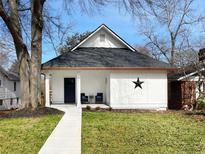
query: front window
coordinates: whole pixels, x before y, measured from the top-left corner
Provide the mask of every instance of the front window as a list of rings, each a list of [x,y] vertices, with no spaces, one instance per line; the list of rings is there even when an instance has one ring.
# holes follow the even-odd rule
[[[16,82],[14,82],[14,91],[16,91]]]
[[[0,78],[0,87],[2,87],[2,80]]]
[[[11,97],[10,102],[11,107],[13,104],[13,99]]]

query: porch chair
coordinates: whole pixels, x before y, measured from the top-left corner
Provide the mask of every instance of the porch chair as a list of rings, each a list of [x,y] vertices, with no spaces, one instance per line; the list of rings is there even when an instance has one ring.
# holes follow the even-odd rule
[[[97,95],[95,97],[95,102],[98,103],[103,103],[103,93],[97,93]]]
[[[83,104],[88,102],[88,96],[85,96],[85,93],[81,93],[81,103]]]

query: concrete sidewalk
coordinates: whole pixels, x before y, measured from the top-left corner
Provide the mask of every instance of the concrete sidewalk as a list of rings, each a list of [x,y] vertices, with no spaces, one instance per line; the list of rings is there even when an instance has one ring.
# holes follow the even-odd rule
[[[39,152],[39,154],[81,154],[81,131],[82,113],[82,109],[79,107],[78,109],[76,106],[72,105],[54,105],[50,107],[56,108],[65,112],[64,116],[62,118],[58,124],[45,143],[42,147]]]

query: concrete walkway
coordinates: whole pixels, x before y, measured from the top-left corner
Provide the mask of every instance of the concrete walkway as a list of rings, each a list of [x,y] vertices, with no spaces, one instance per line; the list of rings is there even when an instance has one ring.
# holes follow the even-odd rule
[[[64,116],[62,118],[58,124],[45,143],[41,149],[40,148],[39,154],[81,154],[81,129],[82,115],[82,111],[81,107],[77,108],[76,106],[72,105],[54,105],[50,107],[56,108],[65,112]]]

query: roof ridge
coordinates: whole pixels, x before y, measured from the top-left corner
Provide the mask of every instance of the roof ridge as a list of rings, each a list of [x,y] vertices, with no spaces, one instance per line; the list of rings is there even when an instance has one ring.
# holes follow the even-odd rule
[[[73,51],[77,49],[78,47],[89,39],[89,37],[91,37],[102,28],[104,27],[105,29],[106,30],[112,35],[118,39],[118,41],[125,45],[128,48],[134,52],[136,50],[128,43],[116,33],[105,24],[102,24],[99,26],[86,37],[71,49],[71,51]]]
[[[124,48],[120,47],[122,48],[118,47],[78,47],[78,49],[85,48],[96,48],[109,49],[122,49],[131,50],[128,48]]]

